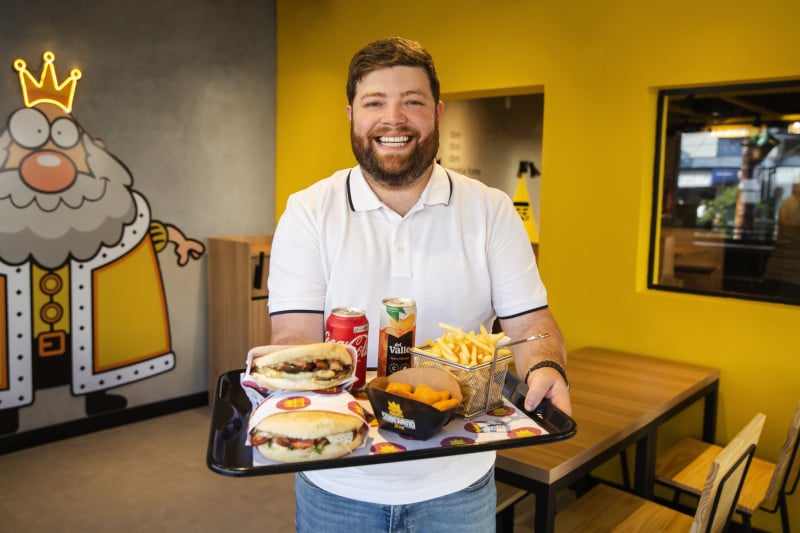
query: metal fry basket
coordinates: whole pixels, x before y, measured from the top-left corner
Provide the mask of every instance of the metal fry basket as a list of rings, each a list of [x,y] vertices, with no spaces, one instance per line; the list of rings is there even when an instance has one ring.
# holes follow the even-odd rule
[[[466,366],[448,361],[425,352],[425,345],[411,349],[413,367],[431,367],[443,370],[455,377],[459,383],[463,397],[461,404],[456,408],[456,414],[468,418],[482,414],[502,404],[502,391],[507,371],[512,357],[511,353],[497,357],[497,347],[495,351],[495,356],[491,362],[473,366]]]
[[[503,404],[502,393],[508,368],[513,356],[511,353],[498,356],[498,351],[503,348],[549,337],[548,332],[526,338],[514,340],[506,340],[495,345],[492,361],[480,365],[472,366],[461,365],[436,356],[424,350],[428,345],[412,348],[410,352],[412,356],[412,366],[419,367],[432,367],[446,371],[456,378],[461,388],[463,400],[454,413],[465,418],[475,417]]]

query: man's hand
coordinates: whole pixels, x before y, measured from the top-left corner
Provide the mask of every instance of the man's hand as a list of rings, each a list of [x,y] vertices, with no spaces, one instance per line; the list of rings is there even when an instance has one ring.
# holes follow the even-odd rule
[[[566,345],[559,328],[548,308],[544,308],[523,315],[501,320],[501,327],[512,340],[521,339],[545,333],[550,335],[546,338],[520,344],[511,348],[514,354],[516,370],[523,379],[529,369],[542,360],[554,361],[563,367],[568,375]],[[548,398],[554,406],[571,415],[571,403],[568,388],[564,379],[556,369],[548,367],[541,367],[533,371],[528,377],[529,392],[526,396],[525,408],[532,412],[544,398]]]
[[[568,415],[572,415],[571,401],[567,385],[558,371],[552,368],[542,367],[532,372],[529,377],[527,383],[529,390],[526,396],[524,406],[528,411],[532,411],[539,405],[543,398],[548,398],[553,405]]]

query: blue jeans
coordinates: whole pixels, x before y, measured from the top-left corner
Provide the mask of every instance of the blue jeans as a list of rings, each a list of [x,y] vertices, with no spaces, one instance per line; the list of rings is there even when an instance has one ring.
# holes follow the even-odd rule
[[[434,499],[406,505],[382,505],[344,498],[327,492],[313,484],[301,473],[295,475],[295,489],[296,509],[295,526],[298,533],[357,532],[372,533],[382,532],[393,533],[407,532],[430,533],[442,532],[491,533],[495,531],[496,492],[494,482],[494,470],[490,469],[484,476],[466,489]]]

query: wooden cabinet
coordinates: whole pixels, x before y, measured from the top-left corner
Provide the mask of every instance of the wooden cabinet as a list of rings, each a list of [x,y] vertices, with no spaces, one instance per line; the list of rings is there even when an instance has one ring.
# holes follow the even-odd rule
[[[247,354],[251,347],[269,344],[271,331],[268,313],[268,296],[267,281],[272,235],[236,236],[208,238],[207,288],[208,298],[208,363],[209,399],[213,397],[217,379],[223,372],[238,368],[244,368]]]

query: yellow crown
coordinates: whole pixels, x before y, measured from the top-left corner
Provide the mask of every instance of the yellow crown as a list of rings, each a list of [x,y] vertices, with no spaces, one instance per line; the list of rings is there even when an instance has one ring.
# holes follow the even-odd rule
[[[19,74],[20,83],[24,101],[26,107],[32,107],[37,104],[47,102],[57,105],[70,114],[78,80],[82,77],[81,71],[75,68],[70,71],[69,77],[59,84],[56,75],[53,63],[55,58],[54,53],[50,51],[45,51],[42,56],[44,61],[39,82],[34,78],[27,69],[26,62],[22,59],[16,59],[13,64],[14,68]]]

